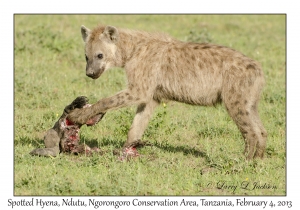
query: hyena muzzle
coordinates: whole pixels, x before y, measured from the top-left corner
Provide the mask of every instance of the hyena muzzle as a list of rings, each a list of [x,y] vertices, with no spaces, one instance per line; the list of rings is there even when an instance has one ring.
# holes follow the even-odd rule
[[[259,64],[236,50],[224,46],[202,43],[182,42],[164,34],[142,32],[108,26],[99,26],[91,31],[82,25],[81,30],[82,37],[85,43],[86,75],[94,79],[99,78],[102,73],[112,67],[123,67],[127,76],[128,88],[110,97],[101,99],[97,103],[86,109],[76,109],[69,114],[69,118],[74,122],[84,124],[87,120],[100,113],[130,105],[137,105],[137,111],[127,137],[124,148],[141,139],[155,107],[163,100],[172,100],[194,105],[211,106],[223,102],[229,114],[236,124],[245,140],[245,154],[248,160],[254,157],[263,157],[267,138],[267,133],[260,119],[258,112],[258,102],[265,82],[263,72]]]

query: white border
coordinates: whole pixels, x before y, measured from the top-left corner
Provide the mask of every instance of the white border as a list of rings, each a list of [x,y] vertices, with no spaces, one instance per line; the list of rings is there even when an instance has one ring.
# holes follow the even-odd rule
[[[161,1],[157,0],[147,1],[134,1],[130,0],[122,1],[89,1],[85,2],[77,1],[61,1],[56,0],[48,1],[38,1],[29,0],[25,1],[11,1],[1,2],[1,13],[0,23],[2,31],[1,36],[1,55],[0,84],[2,100],[1,105],[1,144],[2,148],[0,189],[0,209],[8,209],[8,199],[13,197],[13,106],[13,18],[13,14],[18,13],[101,13],[161,13],[165,14],[170,13],[193,13],[197,14],[202,13],[223,13],[286,13],[287,15],[287,109],[287,161],[288,159],[287,193],[287,197],[265,197],[264,200],[292,200],[294,210],[299,204],[299,199],[297,193],[300,188],[298,177],[299,171],[299,141],[297,136],[298,127],[297,120],[299,116],[299,101],[298,103],[299,91],[299,43],[300,38],[299,29],[299,13],[297,4],[286,1],[242,1],[218,1],[214,0],[208,1]],[[102,199],[111,200],[117,199],[114,197],[102,197]],[[132,200],[133,198],[120,197],[120,200]],[[144,200],[150,199],[154,200],[159,198],[153,197],[145,197]],[[252,197],[252,200],[261,200],[261,197]],[[238,197],[228,197],[228,199],[234,200]],[[52,197],[48,200],[55,200],[56,197]],[[48,197],[44,197],[46,201]],[[31,209],[37,209],[41,207],[34,208]]]

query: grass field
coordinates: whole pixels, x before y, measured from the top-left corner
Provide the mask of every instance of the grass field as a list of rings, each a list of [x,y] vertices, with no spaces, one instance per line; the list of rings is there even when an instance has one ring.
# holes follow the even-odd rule
[[[21,195],[286,195],[286,53],[285,45],[286,39],[286,23],[284,15],[15,15],[14,64],[14,195]],[[63,154],[55,158],[42,158],[29,156],[29,152],[36,147],[43,147],[43,133],[52,126],[62,112],[64,107],[79,95],[86,95],[92,104],[102,98],[112,95],[126,87],[125,75],[122,69],[114,69],[105,73],[96,81],[85,76],[85,61],[83,43],[79,29],[82,24],[92,29],[99,23],[109,24],[125,28],[165,32],[181,40],[214,43],[231,47],[260,62],[263,68],[267,82],[259,107],[260,115],[269,135],[265,159],[246,162],[243,154],[244,144],[240,133],[223,106],[211,107],[200,107],[171,102],[158,107],[144,135],[144,140],[149,140],[153,145],[140,148],[141,157],[128,162],[119,162],[112,152],[115,148],[120,148],[123,144],[135,113],[135,106],[108,112],[102,121],[94,127],[83,126],[80,133],[82,142],[105,150],[104,156],[71,156]]]

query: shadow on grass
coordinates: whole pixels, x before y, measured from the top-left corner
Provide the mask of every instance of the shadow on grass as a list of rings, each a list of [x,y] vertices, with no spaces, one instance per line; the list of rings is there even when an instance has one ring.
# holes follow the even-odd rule
[[[43,138],[30,138],[26,136],[21,136],[23,137],[20,137],[14,141],[14,146],[25,145],[30,145],[30,144],[35,148],[44,148],[45,146]],[[80,139],[79,144],[83,144],[84,143],[91,147],[98,147],[99,145],[99,143],[97,139],[88,139],[83,137],[83,138]]]
[[[146,147],[147,146],[153,146],[170,153],[182,153],[186,155],[192,155],[196,157],[200,157],[207,158],[207,154],[195,148],[193,148],[187,145],[183,145],[179,146],[173,145],[167,143],[163,143],[147,141]],[[91,147],[98,147],[111,146],[114,148],[122,148],[124,141],[108,137],[104,138],[103,137],[100,141],[96,139],[92,139],[86,138],[83,135],[80,140],[80,144],[84,143]],[[35,138],[30,138],[26,136],[22,137],[19,137],[19,139],[14,141],[14,145],[16,146],[21,145],[30,144],[35,148],[42,148],[44,147],[44,143],[43,139]]]
[[[137,148],[139,147],[143,147],[152,146],[156,147],[167,152],[174,153],[182,153],[186,155],[190,154],[196,157],[202,157],[207,158],[207,154],[195,148],[193,148],[187,145],[184,145],[178,146],[165,143],[166,144],[163,143],[147,141],[141,141],[141,144],[145,144],[143,145],[138,145]],[[123,145],[125,142],[125,141],[117,139],[113,139],[113,138],[108,137],[106,138],[102,138],[100,141],[100,146],[99,144],[97,145],[101,147],[106,146],[111,146],[118,149],[123,147]],[[93,140],[96,145],[98,144],[97,140]],[[88,142],[90,141],[86,140],[86,143],[92,143],[92,141]]]
[[[143,146],[140,145],[136,147],[142,147],[153,146],[170,153],[182,153],[186,155],[192,155],[196,157],[200,157],[207,158],[207,154],[206,153],[195,148],[193,148],[187,145],[184,145],[178,146],[165,143],[154,142],[148,141],[142,141],[142,143],[140,143],[145,145]],[[97,146],[102,147],[107,146],[111,146],[116,149],[122,148],[125,141],[108,137],[107,137],[100,139],[100,144],[96,139],[88,140],[90,139],[85,139],[85,143],[92,146]],[[84,139],[81,139],[81,143],[82,141]]]
[[[206,158],[207,156],[208,155],[204,152],[197,150],[199,149],[192,148],[186,145],[177,146],[169,144],[163,144],[156,142],[152,145],[154,146],[161,149],[166,151],[169,152],[178,153],[178,152],[182,153],[181,152],[186,155],[190,154],[196,157],[202,157]]]
[[[100,147],[111,146],[115,148],[121,148],[123,146],[124,142],[123,140],[116,139],[109,137],[104,137],[100,139],[89,139],[81,136],[80,143],[86,143],[88,145],[94,147],[92,146]]]
[[[80,138],[79,144],[85,144],[92,148],[93,147],[98,147],[98,143],[97,139],[92,139],[84,138]]]

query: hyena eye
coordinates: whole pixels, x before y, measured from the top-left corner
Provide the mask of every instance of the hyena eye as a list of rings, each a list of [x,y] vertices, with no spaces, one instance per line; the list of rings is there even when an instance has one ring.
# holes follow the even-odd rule
[[[87,55],[85,55],[86,63],[88,60],[88,59]]]
[[[100,59],[104,58],[103,57],[103,54],[99,54],[96,56]]]

